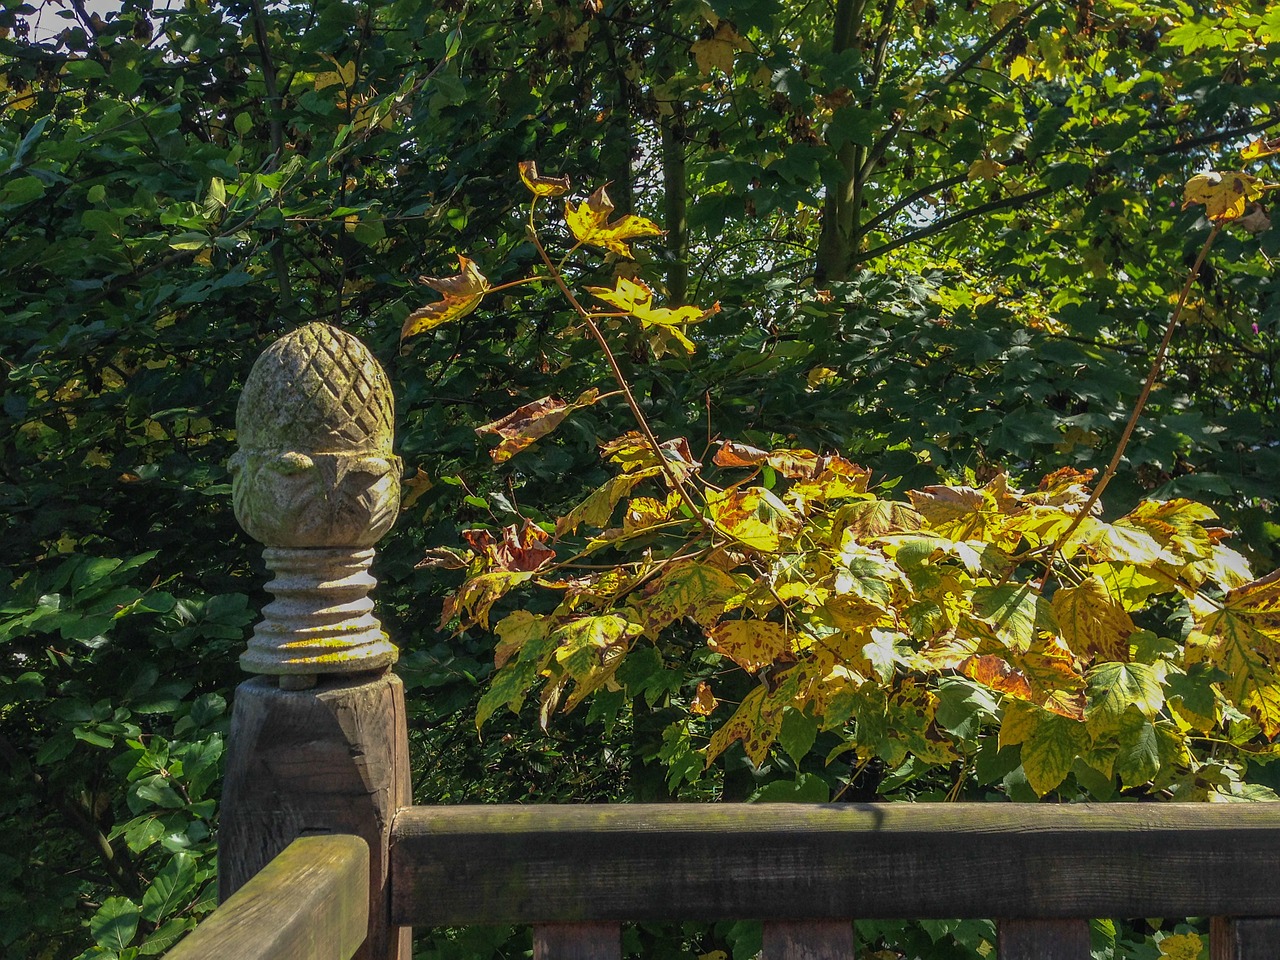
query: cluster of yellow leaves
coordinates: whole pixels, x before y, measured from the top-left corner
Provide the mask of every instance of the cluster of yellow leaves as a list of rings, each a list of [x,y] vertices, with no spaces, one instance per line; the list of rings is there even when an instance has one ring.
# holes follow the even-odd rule
[[[568,536],[584,524],[597,529],[584,552],[645,542],[642,562],[555,577],[509,568],[478,556],[453,608],[462,627],[483,623],[498,594],[529,580],[561,593],[560,604],[548,614],[517,611],[498,623],[502,668],[486,699],[481,721],[503,704],[517,709],[530,689],[542,681],[544,723],[558,704],[570,710],[590,691],[616,687],[615,673],[635,644],[654,644],[672,624],[701,632],[710,651],[759,680],[740,703],[728,704],[704,681],[688,705],[698,717],[732,711],[713,731],[705,753],[708,763],[737,740],[754,763],[763,763],[789,713],[811,718],[817,729],[844,730],[858,755],[900,765],[909,755],[932,765],[956,761],[965,748],[937,722],[937,681],[956,676],[988,691],[1000,708],[1000,746],[1018,746],[1028,783],[1043,796],[1081,765],[1128,788],[1187,769],[1187,735],[1215,729],[1232,709],[1243,712],[1268,739],[1280,735],[1280,575],[1251,583],[1245,560],[1228,546],[1208,507],[1186,500],[1146,501],[1114,522],[1080,514],[1088,500],[1090,475],[1063,469],[1032,491],[1017,490],[1000,474],[982,486],[940,485],[909,492],[907,502],[883,499],[868,489],[869,472],[841,457],[724,442],[711,462],[726,471],[752,470],[747,478],[723,488],[702,485],[703,521],[681,515],[679,497],[631,496],[642,482],[662,483],[665,476],[641,440],[635,437],[608,444],[605,455],[623,470],[557,523],[557,535]],[[1190,602],[1195,624],[1185,650],[1140,628],[1134,617],[1161,596]],[[701,477],[697,462],[673,448],[687,478]],[[1054,565],[1050,589],[1041,586],[1046,562]],[[776,478],[772,490],[758,482],[766,470]]]

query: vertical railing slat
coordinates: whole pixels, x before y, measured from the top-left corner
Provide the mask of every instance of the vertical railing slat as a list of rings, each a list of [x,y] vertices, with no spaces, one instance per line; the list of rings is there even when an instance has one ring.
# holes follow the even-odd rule
[[[763,926],[763,944],[761,960],[851,960],[855,957],[852,920],[806,920],[802,921],[766,921]]]
[[[533,931],[533,960],[621,960],[621,924],[614,922],[593,922],[589,923],[563,923],[535,924]]]
[[[1088,920],[1074,919],[1039,919],[1035,920],[1003,920],[998,925],[998,960],[1090,960],[1090,932]]]
[[[1276,957],[1280,951],[1280,918],[1232,918],[1214,917],[1211,923],[1211,941],[1210,960],[1262,960]]]

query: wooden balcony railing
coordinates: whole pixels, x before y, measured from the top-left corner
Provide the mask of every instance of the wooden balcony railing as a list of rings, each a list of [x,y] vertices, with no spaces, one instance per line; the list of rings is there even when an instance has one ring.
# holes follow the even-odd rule
[[[846,960],[854,955],[853,918],[991,918],[998,921],[999,960],[1088,960],[1090,917],[1211,917],[1211,960],[1272,960],[1280,955],[1280,804],[1037,804],[409,806],[408,747],[402,684],[388,669],[396,654],[371,611],[371,549],[396,514],[398,463],[391,453],[391,401],[384,374],[358,340],[315,323],[284,338],[265,352],[246,385],[238,417],[242,448],[233,461],[237,517],[264,543],[275,595],[241,662],[256,677],[239,685],[232,718],[219,836],[219,885],[224,904],[169,955],[174,960],[410,960],[409,925],[533,923],[535,960],[616,960],[621,952],[620,924],[627,921],[763,919],[763,960]]]

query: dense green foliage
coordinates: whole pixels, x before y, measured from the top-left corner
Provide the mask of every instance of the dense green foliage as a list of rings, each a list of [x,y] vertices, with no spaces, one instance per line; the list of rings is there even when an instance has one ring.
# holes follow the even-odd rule
[[[1185,180],[1276,128],[1280,17],[1264,4],[916,2],[474,0],[470,3],[196,0],[151,14],[152,0],[126,0],[105,19],[72,4],[0,2],[0,361],[5,378],[0,450],[0,759],[12,785],[0,803],[0,951],[13,958],[153,955],[209,908],[217,774],[237,653],[264,597],[257,548],[234,529],[227,476],[236,391],[257,352],[279,332],[318,318],[357,332],[379,353],[395,384],[409,504],[378,560],[383,619],[405,652],[420,800],[656,798],[702,761],[669,733],[716,662],[694,645],[651,648],[626,678],[614,716],[584,707],[538,732],[535,713],[494,716],[478,741],[474,709],[493,664],[493,637],[437,633],[443,597],[458,576],[415,566],[428,546],[457,542],[459,532],[559,516],[610,477],[595,445],[630,426],[617,398],[575,413],[554,436],[496,468],[475,428],[539,397],[608,386],[604,361],[584,337],[562,337],[564,305],[548,285],[397,345],[406,316],[433,298],[416,277],[448,273],[465,252],[495,285],[526,275],[537,256],[526,237],[518,159],[609,191],[620,212],[648,214],[669,232],[636,248],[638,271],[672,303],[721,304],[697,329],[700,352],[650,360],[643,339],[620,328],[615,347],[655,433],[703,449],[713,437],[841,452],[869,468],[881,492],[968,477],[979,488],[1002,466],[1017,481],[1105,463],[1207,224],[1180,204]],[[1258,571],[1276,566],[1276,364],[1280,311],[1272,266],[1280,241],[1262,206],[1219,240],[1164,378],[1106,501],[1114,518],[1148,497],[1187,496],[1214,505]],[[1018,796],[1016,749],[931,779],[904,765],[825,763],[824,743],[788,730],[789,750],[756,768],[736,747],[680,789],[681,797],[986,797]],[[864,926],[869,944],[972,957],[989,931],[982,925]],[[1262,790],[1272,769],[1231,755],[1202,787],[1211,794]],[[506,932],[435,938],[423,948],[436,957],[506,949]],[[690,946],[751,955],[749,927],[685,930]],[[611,287],[624,262],[577,259],[582,281]],[[629,936],[652,957],[677,950],[679,940],[644,929]],[[1173,603],[1147,625],[1178,640],[1183,608]],[[1072,776],[1058,794],[1068,800],[1096,789]]]

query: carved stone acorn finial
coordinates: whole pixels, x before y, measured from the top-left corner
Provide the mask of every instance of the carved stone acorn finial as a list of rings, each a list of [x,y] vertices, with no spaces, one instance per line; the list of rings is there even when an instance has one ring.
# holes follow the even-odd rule
[[[240,664],[248,672],[310,678],[318,674],[361,672],[392,664],[398,655],[373,615],[368,593],[376,582],[368,573],[375,543],[392,527],[399,508],[401,462],[393,453],[393,399],[388,379],[377,361],[357,338],[324,323],[311,323],[281,338],[260,355],[246,382],[237,408],[238,451],[231,459],[235,515],[245,531],[265,545],[264,558],[276,577],[267,587],[277,598],[267,606]]]

